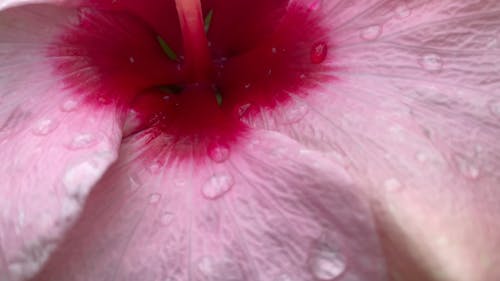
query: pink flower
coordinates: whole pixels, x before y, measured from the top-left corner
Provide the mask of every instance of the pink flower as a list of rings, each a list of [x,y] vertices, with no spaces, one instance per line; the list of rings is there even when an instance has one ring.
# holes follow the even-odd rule
[[[187,0],[39,1],[0,0],[0,169],[0,281],[92,281],[117,280],[172,281],[197,280],[228,281],[407,280],[494,281],[500,279],[500,188],[500,3],[496,0],[392,0],[339,1],[301,0]]]

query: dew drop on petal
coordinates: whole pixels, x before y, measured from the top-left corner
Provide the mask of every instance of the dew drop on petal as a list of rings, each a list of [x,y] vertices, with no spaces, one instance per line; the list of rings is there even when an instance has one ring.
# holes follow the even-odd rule
[[[222,163],[229,159],[230,154],[230,150],[228,146],[227,145],[219,144],[213,144],[208,147],[207,151],[208,155],[213,161],[217,163]]]
[[[208,256],[207,256],[200,258],[200,259],[197,263],[198,270],[206,276],[209,276],[213,274],[215,269],[215,262],[212,257]]]
[[[96,140],[94,136],[91,134],[82,134],[75,136],[72,140],[69,146],[70,149],[82,149],[92,147],[95,143],[96,145]]]
[[[161,195],[157,193],[155,193],[150,195],[148,200],[150,204],[156,204],[160,201],[161,197]]]
[[[428,158],[427,154],[424,152],[419,152],[415,155],[415,159],[416,158],[418,162],[423,163],[427,162]]]
[[[313,45],[311,49],[311,55],[310,59],[313,64],[319,64],[325,61],[326,58],[328,54],[328,47],[327,43],[323,42],[318,42]]]
[[[54,131],[55,131],[59,124],[58,122],[51,119],[42,119],[44,120],[39,120],[32,129],[33,134],[40,136],[44,136],[49,134]]]
[[[411,14],[411,10],[406,3],[402,3],[395,9],[396,15],[400,18],[406,18],[410,16]]]
[[[161,170],[161,165],[157,163],[155,163],[151,164],[148,168],[148,171],[152,174],[158,174]]]
[[[164,212],[160,217],[160,221],[161,225],[166,226],[170,225],[174,219],[175,215],[173,213],[169,212]]]
[[[401,190],[402,186],[401,182],[397,179],[395,178],[391,178],[386,180],[385,179],[383,186],[384,184],[384,188],[389,192],[396,192],[400,190]]]
[[[423,69],[424,68],[426,71],[434,73],[439,72],[443,69],[444,64],[443,60],[439,55],[435,54],[426,54],[421,57],[419,63]]]
[[[346,269],[346,259],[344,255],[337,250],[331,249],[327,247],[322,249],[320,248],[313,251],[310,261],[310,265],[312,273],[317,280],[334,280],[344,273]]]
[[[381,25],[372,25],[361,30],[361,38],[368,41],[372,41],[377,39],[381,36],[382,32],[383,29]]]
[[[232,176],[228,174],[216,174],[211,177],[202,187],[202,193],[205,198],[213,200],[219,198],[231,190],[234,184],[234,180]]]
[[[76,100],[71,98],[64,100],[61,106],[61,110],[65,112],[70,112],[76,110],[79,104],[80,103]]]

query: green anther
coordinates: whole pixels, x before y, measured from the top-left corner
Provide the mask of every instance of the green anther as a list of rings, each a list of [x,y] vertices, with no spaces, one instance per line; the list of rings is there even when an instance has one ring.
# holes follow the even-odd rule
[[[214,9],[210,10],[205,19],[205,24],[204,29],[207,34],[210,29],[212,23],[213,15],[213,10]]]
[[[178,60],[178,56],[177,55],[172,49],[165,41],[162,37],[158,36],[157,35],[157,40],[165,54],[169,57],[168,58],[174,61],[176,61]]]
[[[217,90],[215,94],[216,94],[216,98],[217,104],[219,107],[222,106],[223,100],[221,92]]]

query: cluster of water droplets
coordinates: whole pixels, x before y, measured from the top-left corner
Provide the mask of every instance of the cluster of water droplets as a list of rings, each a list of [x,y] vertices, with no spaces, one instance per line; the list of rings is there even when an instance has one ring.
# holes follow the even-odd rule
[[[422,69],[428,72],[433,73],[439,73],[443,69],[444,65],[444,61],[442,57],[438,54],[434,53],[425,53],[419,56],[418,63]],[[384,32],[384,23],[378,23],[362,28],[360,32],[360,37],[365,41],[376,41],[381,37]],[[410,7],[405,3],[401,3],[395,8],[393,12],[395,20],[404,20],[412,15],[412,11]]]

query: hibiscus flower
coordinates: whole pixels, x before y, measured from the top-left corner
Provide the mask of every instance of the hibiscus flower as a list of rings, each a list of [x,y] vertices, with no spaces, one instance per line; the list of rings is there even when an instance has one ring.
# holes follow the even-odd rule
[[[244,281],[393,280],[494,281],[500,279],[500,190],[500,78],[500,3],[496,0],[366,0],[362,1],[270,0],[4,0],[0,2],[0,176],[0,281],[71,281],[138,280],[151,281]]]

